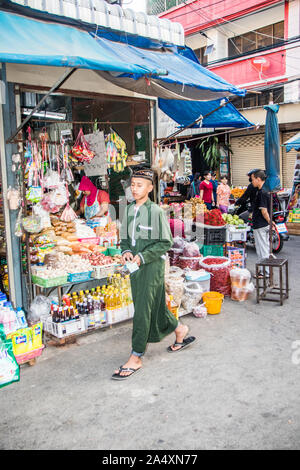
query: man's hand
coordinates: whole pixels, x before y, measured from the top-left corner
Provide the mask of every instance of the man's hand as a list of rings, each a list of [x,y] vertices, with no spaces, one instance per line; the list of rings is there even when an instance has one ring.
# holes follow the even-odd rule
[[[132,263],[133,261],[133,263],[137,263],[138,266],[142,265],[141,264],[141,257],[140,259],[139,255],[136,255],[133,259]]]
[[[131,252],[127,252],[122,255],[122,264],[125,265],[127,261],[128,262],[132,262],[134,257],[133,258],[133,254]]]

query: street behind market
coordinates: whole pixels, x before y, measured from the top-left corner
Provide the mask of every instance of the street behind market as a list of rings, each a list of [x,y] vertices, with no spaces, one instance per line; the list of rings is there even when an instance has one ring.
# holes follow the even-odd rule
[[[198,340],[193,346],[177,355],[167,354],[166,347],[173,342],[172,334],[159,344],[149,344],[144,361],[144,370],[124,383],[110,380],[114,369],[124,363],[130,351],[131,321],[79,338],[77,344],[57,348],[48,346],[35,366],[21,365],[21,381],[1,390],[0,412],[1,416],[1,449],[99,449],[103,450],[126,449],[166,450],[179,449],[191,450],[202,449],[300,449],[300,410],[299,401],[300,365],[299,269],[300,257],[300,237],[291,236],[279,256],[288,258],[291,290],[289,298],[281,308],[278,303],[264,302],[256,304],[255,294],[246,302],[225,301],[220,315],[209,316],[203,320],[190,315],[182,317]],[[253,249],[249,248],[248,267],[253,271],[256,256]]]

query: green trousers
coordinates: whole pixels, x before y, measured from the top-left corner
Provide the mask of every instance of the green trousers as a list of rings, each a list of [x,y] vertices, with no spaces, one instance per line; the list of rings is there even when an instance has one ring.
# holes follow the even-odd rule
[[[141,265],[140,269],[131,275],[131,282],[133,299],[135,310],[133,321],[132,346],[133,351],[144,354],[147,343],[152,343],[161,341],[164,337],[173,332],[178,327],[178,322],[174,316],[168,309],[166,305],[164,276],[165,270],[165,261],[161,258],[156,261],[145,265]]]

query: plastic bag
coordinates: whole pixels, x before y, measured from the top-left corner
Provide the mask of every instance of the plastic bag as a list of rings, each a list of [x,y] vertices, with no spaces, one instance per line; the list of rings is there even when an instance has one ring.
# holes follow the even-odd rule
[[[183,250],[185,246],[186,242],[180,237],[175,237],[173,240],[173,244],[172,249],[179,249]]]
[[[9,209],[12,210],[16,210],[19,208],[21,200],[20,193],[18,189],[16,189],[9,187],[7,191],[7,199],[9,203]]]
[[[77,216],[73,209],[67,204],[60,218],[60,220],[66,222],[70,222],[76,219],[77,217]]]
[[[207,309],[205,305],[206,304],[201,304],[195,307],[194,306],[193,312],[194,316],[198,318],[206,318],[207,316]]]
[[[43,225],[42,220],[39,216],[33,215],[31,216],[25,217],[22,219],[22,223],[23,227],[27,232],[32,233],[38,233],[43,229]]]
[[[60,177],[58,172],[53,170],[49,168],[46,172],[43,182],[44,183],[44,187],[48,189],[55,188],[60,185]]]
[[[182,299],[182,305],[185,310],[190,313],[192,312],[194,308],[198,305],[202,297],[203,291],[201,287],[198,283],[194,283],[190,282],[192,283],[186,283],[184,286],[184,295]]]
[[[200,252],[199,247],[196,243],[186,243],[183,250],[183,257],[198,257],[200,256]]]
[[[33,206],[33,214],[38,217],[40,217],[43,228],[47,228],[51,227],[51,223],[50,216],[49,212],[45,210],[42,204],[43,203],[39,203]]]
[[[13,353],[13,347],[11,339],[6,339],[1,333],[0,338],[0,388],[1,388],[12,383],[20,380],[20,371],[19,366],[17,362]],[[2,326],[0,324],[0,329]]]
[[[166,291],[168,295],[173,295],[173,298],[177,306],[180,307],[184,291],[184,279],[181,277],[169,276],[166,280]]]
[[[39,296],[35,297],[30,306],[30,308],[27,316],[28,324],[31,325],[36,323],[42,320],[42,321],[49,316],[50,312],[51,305],[51,301],[46,297],[41,295],[37,295]]]
[[[180,260],[179,260],[183,250],[181,249],[171,248],[168,252],[168,254],[170,258],[170,266],[178,266]]]
[[[218,292],[224,295],[230,296],[231,292],[231,281],[230,276],[231,266],[231,262],[228,258],[224,257],[217,257],[209,256],[200,260],[199,263],[201,267],[212,274],[210,282],[210,290]]]
[[[77,137],[74,145],[72,149],[72,155],[80,161],[90,163],[93,158],[95,157],[95,152],[91,151],[90,147],[85,138],[83,132],[82,128],[81,127]]]
[[[175,266],[171,266],[169,271],[169,275],[170,277],[172,276],[176,276],[178,278],[183,276],[184,272],[180,267]]]
[[[253,283],[251,283],[246,287],[238,287],[232,286],[231,289],[231,299],[235,301],[244,301],[248,299],[249,295],[250,294],[254,291],[254,287]]]
[[[231,282],[231,286],[233,287],[240,288],[244,288],[248,286],[250,282],[251,276],[250,270],[246,269],[239,268],[235,268],[230,271]]]
[[[199,255],[195,257],[188,257],[180,256],[179,259],[179,265],[181,269],[190,270],[195,271],[199,269],[199,263],[201,259],[201,255]]]

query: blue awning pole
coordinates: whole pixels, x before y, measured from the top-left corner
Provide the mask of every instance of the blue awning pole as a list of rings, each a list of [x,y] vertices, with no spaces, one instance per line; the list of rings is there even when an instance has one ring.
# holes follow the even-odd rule
[[[35,107],[30,113],[21,123],[13,134],[7,139],[6,143],[8,144],[12,142],[15,137],[31,118],[35,112],[37,112],[46,99],[55,91],[62,86],[62,84],[78,69],[76,68],[71,68],[73,69],[68,69],[46,94],[43,97],[38,103]]]
[[[202,121],[209,116],[223,107],[228,103],[228,101],[224,101],[215,109],[204,115],[199,117],[198,119],[186,126],[180,129],[166,138],[157,139],[159,140],[159,145],[161,145],[165,142],[176,137],[177,135],[181,133],[185,130],[193,126],[199,122]]]

